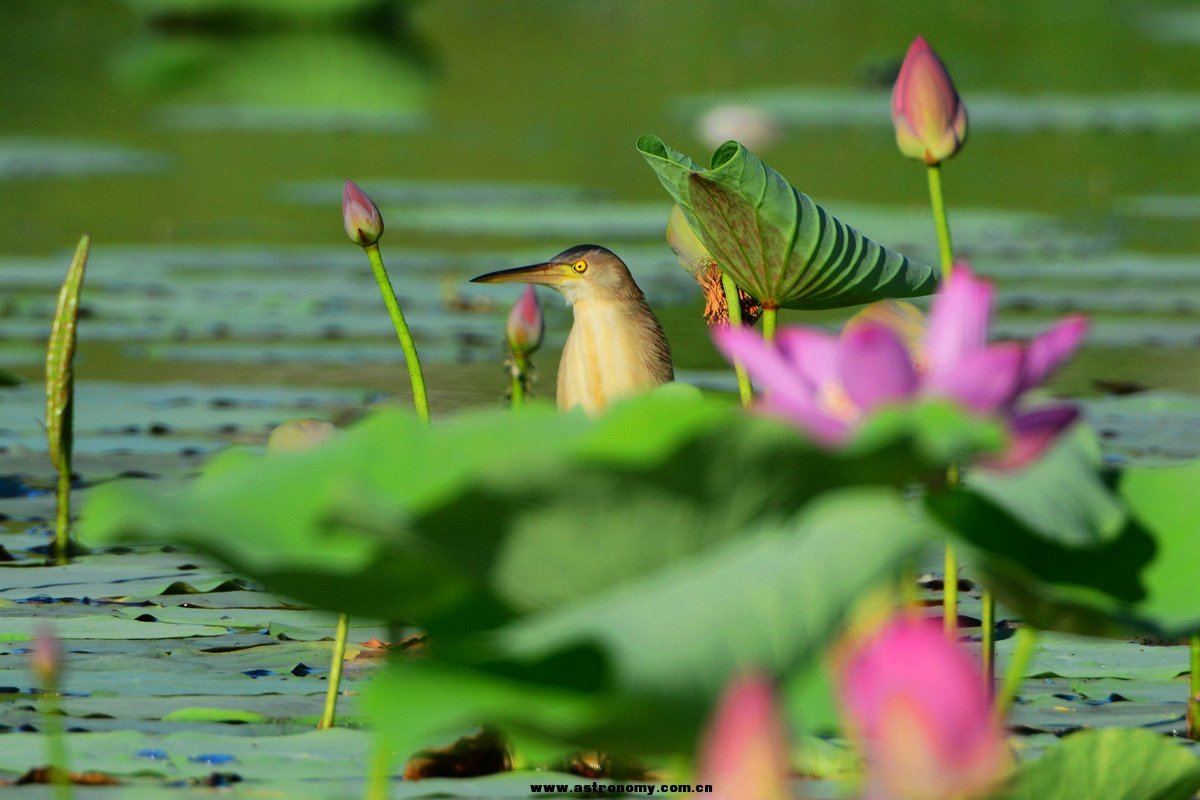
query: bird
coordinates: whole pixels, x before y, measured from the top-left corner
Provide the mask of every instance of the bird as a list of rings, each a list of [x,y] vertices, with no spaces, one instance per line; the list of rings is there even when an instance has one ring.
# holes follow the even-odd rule
[[[579,407],[590,417],[603,413],[613,401],[674,380],[670,346],[662,328],[625,263],[609,249],[592,243],[571,247],[543,263],[492,272],[470,279],[478,283],[521,282],[548,286],[562,295],[573,310],[573,323],[560,359],[557,383],[557,405],[563,411]]]

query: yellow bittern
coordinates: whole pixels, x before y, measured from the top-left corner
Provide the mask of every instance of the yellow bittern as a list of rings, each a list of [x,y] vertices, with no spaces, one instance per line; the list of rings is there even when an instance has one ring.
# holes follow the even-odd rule
[[[563,411],[579,406],[588,414],[601,413],[613,400],[674,380],[669,344],[660,325],[624,262],[608,249],[595,245],[579,245],[562,252],[545,263],[488,273],[471,280],[484,283],[519,282],[546,285],[558,291],[573,308],[574,322],[561,355],[557,383],[557,403]]]

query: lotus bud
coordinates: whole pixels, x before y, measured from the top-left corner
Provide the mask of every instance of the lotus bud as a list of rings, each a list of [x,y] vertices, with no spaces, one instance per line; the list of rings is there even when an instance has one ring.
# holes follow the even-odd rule
[[[791,796],[788,786],[791,771],[784,725],[779,713],[779,703],[772,683],[762,675],[751,674],[735,678],[726,689],[710,722],[701,746],[698,765],[698,783],[712,785],[719,796],[744,800],[786,800]]]
[[[709,325],[725,324],[729,321],[728,303],[722,282],[721,269],[687,220],[682,208],[677,204],[673,208],[669,217],[666,235],[668,245],[675,254],[681,266],[692,274],[701,287],[705,297],[705,318]],[[738,294],[742,320],[747,324],[753,324],[761,314],[761,305],[756,299],[739,287]]]
[[[666,236],[668,245],[684,268],[695,276],[699,276],[715,261],[685,217],[682,207],[677,204],[672,208],[668,221]]]
[[[1003,731],[997,720],[976,662],[943,634],[940,622],[901,615],[884,624],[878,631],[850,643],[842,653],[837,673],[838,692],[849,732],[863,750],[867,768],[867,797],[894,800],[953,800],[987,796],[1008,770],[1008,757]]]
[[[343,202],[343,217],[345,229],[350,239],[364,248],[377,243],[384,230],[384,224],[378,208],[368,195],[352,181],[348,180],[344,183]]]
[[[544,321],[540,304],[533,285],[529,285],[509,313],[506,328],[506,337],[509,348],[514,355],[526,356],[536,351],[541,344],[544,332]]]
[[[31,653],[31,666],[42,688],[47,691],[55,691],[58,684],[61,672],[63,658],[60,643],[58,639],[50,628],[43,626],[38,629]]]
[[[268,453],[301,452],[313,449],[336,435],[339,430],[331,423],[324,420],[307,418],[288,421],[274,428],[268,437],[267,448]]]
[[[926,165],[935,165],[957,153],[964,143],[967,130],[967,112],[943,63],[922,36],[918,36],[908,50],[894,87],[892,98],[892,114],[898,147],[906,157],[923,160]]]

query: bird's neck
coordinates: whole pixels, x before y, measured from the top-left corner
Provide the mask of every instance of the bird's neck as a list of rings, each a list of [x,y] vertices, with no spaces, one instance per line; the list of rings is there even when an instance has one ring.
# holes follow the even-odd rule
[[[563,352],[558,381],[558,402],[563,409],[581,405],[588,414],[602,412],[610,400],[650,388],[671,379],[670,357],[667,351],[664,365],[658,349],[665,346],[660,327],[652,312],[640,297],[635,300],[597,297],[577,298],[573,304],[574,321]]]

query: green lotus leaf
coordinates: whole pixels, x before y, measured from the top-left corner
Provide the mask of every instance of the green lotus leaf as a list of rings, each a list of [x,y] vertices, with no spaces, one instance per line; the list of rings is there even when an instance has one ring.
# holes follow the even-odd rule
[[[709,252],[740,287],[772,308],[823,309],[855,305],[887,298],[922,296],[934,292],[940,280],[940,270],[913,262],[901,254],[880,245],[828,213],[738,142],[726,142],[714,153],[711,169],[704,169],[654,135],[640,137],[638,147]]]
[[[1006,787],[992,796],[991,800],[1063,800],[1086,797],[1090,800],[1187,800],[1200,788],[1200,761],[1184,747],[1168,738],[1147,730],[1133,729],[1109,729],[1083,732],[1071,736],[1047,755],[1018,769]]]
[[[1115,498],[1097,489],[1096,479],[1054,455],[1033,470],[1057,468],[1042,481],[1017,479],[1022,491],[998,484],[969,486],[928,497],[926,506],[971,550],[970,555],[987,583],[1002,601],[1029,622],[1042,628],[1089,635],[1126,635],[1137,633],[1173,638],[1200,631],[1200,613],[1195,602],[1195,576],[1200,569],[1200,501],[1193,490],[1200,481],[1200,462],[1170,468],[1128,468],[1120,477]],[[1056,499],[1054,504],[1039,499],[1038,483]]]

